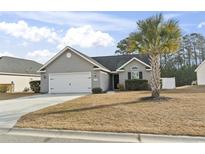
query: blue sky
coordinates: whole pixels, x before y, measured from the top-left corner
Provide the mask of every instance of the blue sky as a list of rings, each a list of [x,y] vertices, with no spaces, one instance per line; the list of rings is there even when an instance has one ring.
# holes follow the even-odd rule
[[[67,44],[90,56],[113,55],[116,49],[117,42],[126,37],[132,32],[136,30],[136,20],[144,19],[153,15],[158,12],[0,12],[0,56],[4,55],[32,59],[44,63]],[[163,12],[165,19],[174,18],[178,19],[184,35],[185,34],[195,32],[205,35],[205,12]]]

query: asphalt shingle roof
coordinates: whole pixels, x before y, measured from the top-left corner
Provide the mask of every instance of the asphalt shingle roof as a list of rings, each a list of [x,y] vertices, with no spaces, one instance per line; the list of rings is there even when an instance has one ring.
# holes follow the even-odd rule
[[[149,59],[148,55],[140,54],[134,54],[130,55],[121,55],[109,56],[93,57],[92,58],[96,61],[101,64],[108,69],[112,71],[114,71],[128,61],[134,57],[138,58],[138,59],[147,64],[150,65],[149,60]]]
[[[11,57],[3,56],[1,57],[0,58],[0,72],[8,73],[12,73],[29,74],[37,74],[37,70],[42,66],[42,64],[35,62],[35,61],[23,59]]]

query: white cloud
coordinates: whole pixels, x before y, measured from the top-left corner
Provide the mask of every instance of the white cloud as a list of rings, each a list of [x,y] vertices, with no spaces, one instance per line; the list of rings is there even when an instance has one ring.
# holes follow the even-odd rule
[[[114,44],[114,39],[107,33],[106,33],[99,31],[95,30],[91,25],[84,25],[86,26],[79,27],[73,28],[75,27],[68,29],[68,30],[65,35],[62,39],[61,42],[58,47],[61,48],[62,48],[67,45],[74,46],[79,46],[85,48],[95,47],[99,46],[106,47]]]
[[[0,57],[5,56],[15,57],[14,56],[12,53],[8,52],[0,52]]]
[[[58,41],[59,39],[59,38],[56,32],[53,30],[46,27],[39,27],[41,28],[34,26],[30,26],[24,21],[19,21],[16,23],[14,23],[0,22],[0,31],[4,31],[5,33],[18,38],[22,38],[29,41],[33,42],[37,42],[45,39],[50,42],[54,41]]]
[[[28,46],[28,42],[25,41],[20,44],[20,45],[24,47]]]
[[[205,26],[205,22],[201,22],[198,26],[198,28],[201,28]]]
[[[36,50],[32,52],[28,52],[26,56],[26,58],[37,61],[43,63],[47,61],[55,55],[56,53],[48,51],[50,50],[45,49],[43,50]]]
[[[128,18],[118,17],[113,15],[109,15],[104,13],[94,12],[47,12],[43,11],[45,12],[12,12],[12,14],[14,14],[21,18],[23,18],[30,19],[47,23],[62,25],[67,25],[73,27],[85,25],[91,25],[95,28],[104,31],[117,31],[128,30],[132,30],[136,28],[136,23],[135,21],[127,19]],[[136,15],[136,20],[137,22],[138,17]]]
[[[91,25],[86,25],[79,27],[75,27],[69,28],[64,36],[65,37],[60,37],[60,34],[50,28],[44,27],[29,26],[25,21],[17,21],[19,22],[15,23],[0,22],[0,31],[3,31],[7,34],[13,36],[17,38],[21,38],[27,41],[36,42],[46,40],[51,43],[55,43],[58,44],[58,48],[64,47],[65,45],[69,45],[71,46],[76,45],[78,46],[87,48],[92,47],[102,46],[103,47],[109,46],[113,44],[114,40],[109,34],[104,32],[95,30]],[[25,42],[20,45],[25,46],[29,43]]]

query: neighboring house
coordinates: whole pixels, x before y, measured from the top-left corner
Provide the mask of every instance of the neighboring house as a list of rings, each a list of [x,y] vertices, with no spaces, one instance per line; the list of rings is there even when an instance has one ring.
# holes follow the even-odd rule
[[[205,85],[205,61],[203,61],[197,68],[195,71],[197,75],[197,84],[200,85]]]
[[[44,65],[37,71],[41,73],[41,93],[70,93],[87,92],[91,92],[92,88],[100,87],[103,91],[117,89],[117,84],[119,83],[124,85],[126,79],[145,79],[150,81],[150,68],[148,56],[139,54],[131,55],[120,55],[112,56],[94,57],[90,57],[70,47],[66,47],[57,54]]]
[[[40,75],[37,71],[42,65],[34,61],[11,57],[3,56],[1,57],[0,58],[0,84],[13,84],[14,88],[14,92],[23,92],[25,88],[30,88],[29,82],[33,80],[40,80]]]

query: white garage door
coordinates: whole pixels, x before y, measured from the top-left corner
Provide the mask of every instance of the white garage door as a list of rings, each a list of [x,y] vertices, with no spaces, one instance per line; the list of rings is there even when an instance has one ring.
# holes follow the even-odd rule
[[[76,73],[57,73],[49,74],[49,93],[78,93],[91,92],[91,72],[78,72]]]

